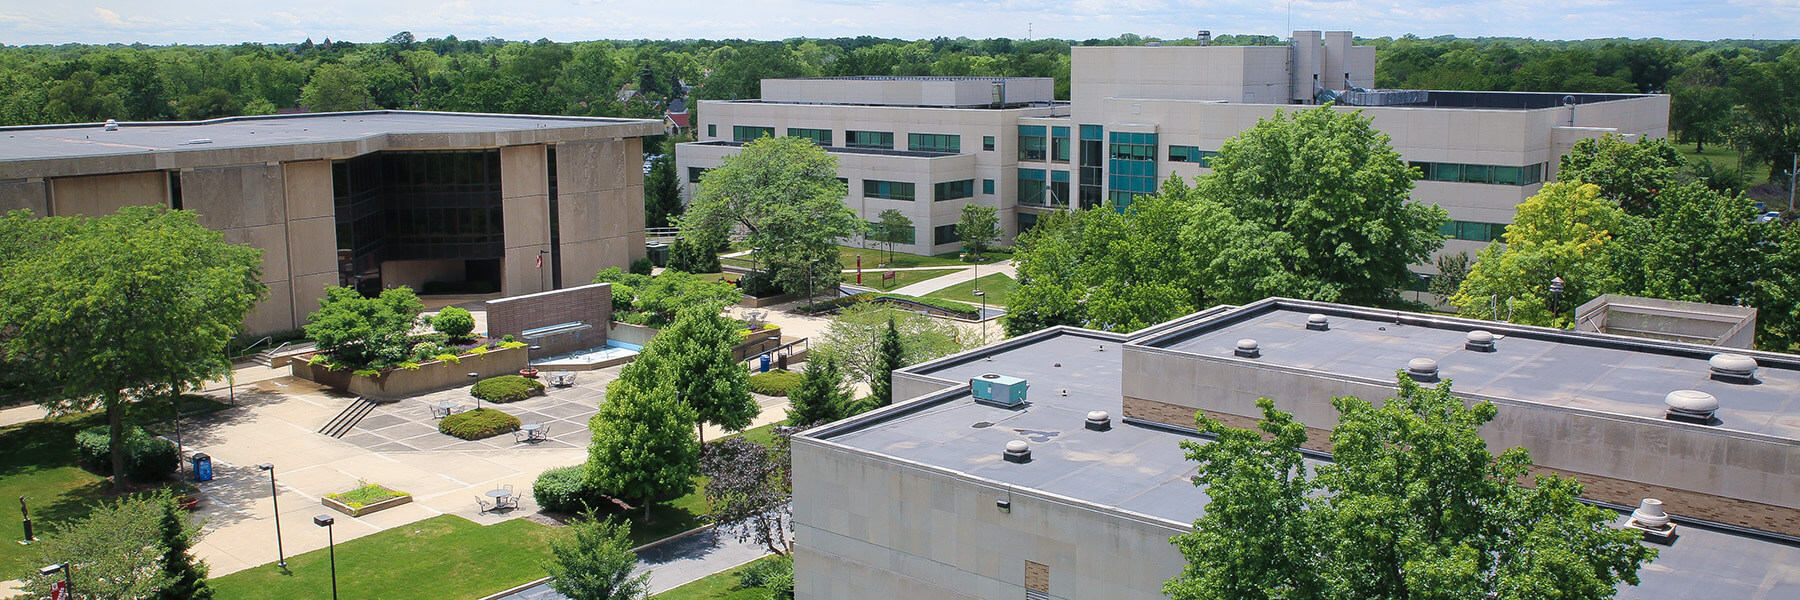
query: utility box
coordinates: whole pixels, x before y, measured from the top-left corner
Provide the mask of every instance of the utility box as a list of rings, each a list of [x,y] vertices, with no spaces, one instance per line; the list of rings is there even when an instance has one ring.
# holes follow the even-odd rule
[[[1006,407],[1019,407],[1025,404],[1027,397],[1027,383],[1024,379],[992,373],[987,373],[971,379],[970,383],[975,401]]]
[[[209,455],[202,453],[197,453],[191,457],[193,477],[196,482],[204,482],[211,481],[214,477],[211,460]]]
[[[670,251],[670,245],[660,242],[650,241],[646,243],[646,255],[656,267],[666,267]]]

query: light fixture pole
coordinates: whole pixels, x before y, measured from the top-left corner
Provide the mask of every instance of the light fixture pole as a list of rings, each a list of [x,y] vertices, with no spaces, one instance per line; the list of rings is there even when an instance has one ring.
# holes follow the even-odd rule
[[[473,385],[478,379],[480,374],[477,372],[470,372],[466,374],[472,383],[471,392],[471,396],[475,398],[476,406],[476,410],[481,410],[481,398],[477,395],[475,393]]]
[[[985,292],[980,290],[976,290],[972,293],[979,298],[981,302],[981,311],[978,315],[978,320],[980,321],[982,329],[982,343],[985,344],[988,342],[987,338],[986,312]]]
[[[285,570],[286,566],[284,550],[282,544],[279,516],[278,491],[276,484],[275,468],[272,463],[263,463],[258,466],[259,470],[268,472],[270,477],[271,491],[271,499],[274,504],[274,518],[277,537],[278,559],[277,566]]]
[[[334,523],[334,518],[329,515],[318,515],[313,518],[316,525],[327,529],[328,535],[328,549],[332,586],[332,596],[333,600],[338,600],[337,581],[335,567],[335,546],[332,526]]]
[[[1560,302],[1564,291],[1565,281],[1559,276],[1554,278],[1550,283],[1549,291],[1551,299],[1552,322],[1554,325],[1554,319],[1558,317],[1560,313]]]
[[[810,307],[815,303],[814,299],[815,295],[814,286],[814,276],[818,259],[815,258],[808,261],[808,306]]]
[[[50,565],[40,568],[40,574],[47,577],[60,572],[64,575],[60,592],[52,585],[51,599],[58,600],[73,598],[72,575],[72,566],[65,562]]]
[[[549,291],[547,280],[547,272],[544,267],[544,256],[550,254],[550,250],[546,249],[540,249],[540,254],[538,258],[537,267],[540,272],[540,290]]]

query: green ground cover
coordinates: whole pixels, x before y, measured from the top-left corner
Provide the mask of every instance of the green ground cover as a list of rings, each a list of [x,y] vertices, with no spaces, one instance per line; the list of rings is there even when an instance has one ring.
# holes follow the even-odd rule
[[[862,286],[884,291],[888,291],[923,281],[959,272],[963,269],[936,269],[913,271],[892,271],[896,276],[892,279],[883,280],[882,275],[885,271],[864,268]],[[844,283],[855,285],[856,279],[854,274],[845,274]]]
[[[986,303],[988,307],[1006,307],[1010,296],[1018,284],[1009,276],[997,273],[981,276],[979,280],[959,283],[926,295],[926,297],[959,301],[979,306],[982,299],[972,293],[978,288],[986,294]]]
[[[772,555],[726,571],[710,575],[684,585],[653,596],[651,600],[761,600],[768,597],[769,590],[765,588],[739,588],[738,573],[754,564],[777,559]]]
[[[443,515],[336,544],[339,596],[350,598],[417,599],[475,599],[546,576],[541,563],[549,558],[548,537],[554,534],[552,528],[524,519],[514,519],[485,527],[455,515]],[[323,549],[289,557],[286,573],[269,564],[209,580],[219,599],[314,599],[331,597],[331,580],[328,550]],[[324,531],[310,530],[289,535],[322,536]]]
[[[1709,145],[1704,152],[1698,153],[1693,152],[1693,146],[1684,144],[1680,146],[1682,156],[1691,160],[1706,160],[1712,162],[1715,168],[1738,168],[1740,164],[1740,157],[1737,151],[1726,145]],[[1769,182],[1769,171],[1766,165],[1745,162],[1742,166],[1746,169],[1747,180],[1749,185],[1760,185]]]

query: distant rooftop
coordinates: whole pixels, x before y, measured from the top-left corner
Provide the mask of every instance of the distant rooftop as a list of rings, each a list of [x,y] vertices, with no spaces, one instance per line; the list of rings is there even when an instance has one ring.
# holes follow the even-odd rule
[[[294,160],[350,156],[389,147],[495,147],[503,145],[642,136],[663,132],[660,120],[382,110],[376,111],[235,117],[193,122],[122,122],[111,132],[101,123],[0,127],[0,178],[81,174],[81,166],[58,165],[34,168],[8,164],[29,161],[116,157],[143,157],[147,155],[288,147],[279,151],[233,156],[237,164],[267,160]],[[142,170],[204,165],[140,159]],[[99,172],[125,172],[133,168],[110,164]]]
[[[1390,382],[1414,358],[1436,359],[1442,378],[1452,380],[1458,393],[1663,420],[1668,392],[1687,389],[1710,393],[1720,400],[1715,428],[1800,440],[1800,364],[1794,356],[1577,333],[1500,323],[1276,299],[1249,305],[1230,314],[1133,343],[1197,354],[1218,360],[1280,365],[1309,371]],[[1729,383],[1710,379],[1709,358],[1721,352],[1748,353],[1760,362],[1756,385]],[[1492,332],[1497,338],[1495,353],[1465,350],[1467,332],[1478,329]],[[1256,339],[1262,356],[1253,360],[1234,357],[1237,340]],[[1330,316],[1330,330],[1318,331],[1306,328],[1308,314],[1321,313]]]

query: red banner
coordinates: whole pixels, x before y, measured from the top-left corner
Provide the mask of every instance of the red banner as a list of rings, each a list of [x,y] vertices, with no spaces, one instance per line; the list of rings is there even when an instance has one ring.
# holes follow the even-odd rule
[[[896,273],[892,271],[887,272],[883,273],[882,277],[883,281],[893,279],[896,277]]]
[[[68,585],[66,581],[54,581],[50,590],[50,600],[69,600],[69,596]]]

